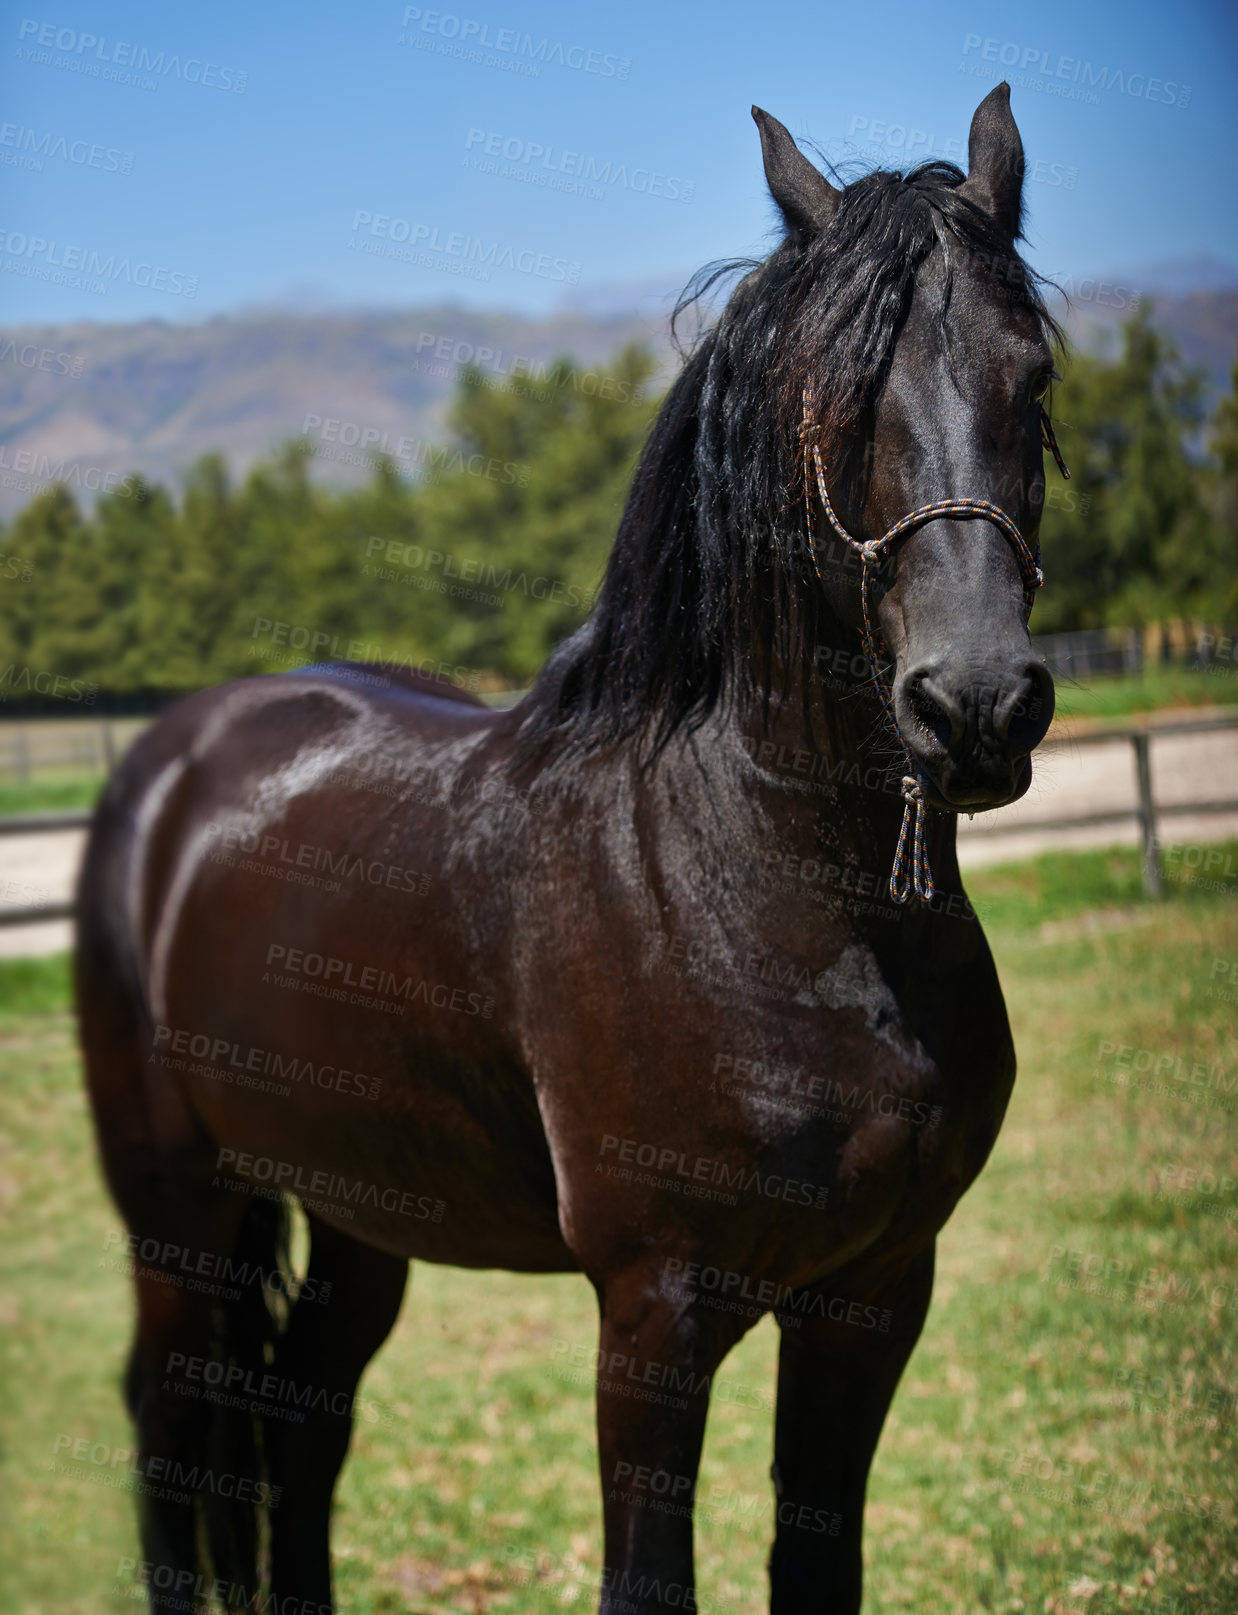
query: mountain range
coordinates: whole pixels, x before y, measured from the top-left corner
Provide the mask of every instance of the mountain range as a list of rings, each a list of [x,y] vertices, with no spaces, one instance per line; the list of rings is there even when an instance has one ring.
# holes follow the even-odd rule
[[[0,516],[10,516],[48,481],[64,480],[86,499],[133,472],[172,486],[201,453],[221,451],[237,475],[289,439],[306,438],[314,449],[315,478],[336,485],[365,479],[374,450],[386,448],[412,467],[448,434],[446,415],[459,365],[470,360],[496,380],[533,371],[561,353],[575,357],[581,388],[605,386],[605,360],[626,342],[652,345],[668,378],[676,363],[666,328],[677,280],[659,297],[650,281],[609,287],[542,319],[441,305],[405,310],[247,310],[198,322],[72,323],[0,329]],[[1076,342],[1085,349],[1111,349],[1136,294],[1176,342],[1185,360],[1206,369],[1213,391],[1227,390],[1238,339],[1238,270],[1216,258],[1201,257],[1160,262],[1063,286],[1072,299],[1065,318]]]

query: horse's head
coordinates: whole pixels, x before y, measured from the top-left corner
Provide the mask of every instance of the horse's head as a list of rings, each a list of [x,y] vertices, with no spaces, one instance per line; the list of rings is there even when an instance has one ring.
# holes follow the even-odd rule
[[[985,502],[1011,518],[1014,535],[988,516],[956,512],[920,521],[867,557],[873,625],[885,643],[894,716],[925,799],[938,809],[971,811],[1001,805],[1022,795],[1031,780],[1030,753],[1047,731],[1054,705],[1052,679],[1029,643],[1024,587],[1035,588],[1033,563],[1044,492],[1040,406],[1052,373],[1052,323],[1016,250],[1022,207],[1023,149],[1003,84],[978,107],[970,129],[968,174],[935,162],[907,176],[872,174],[838,191],[803,156],[784,127],[756,109],[770,188],[789,226],[788,249],[810,260],[798,306],[784,327],[781,366],[788,413],[808,390],[808,443],[818,445],[826,495],[842,528],[859,541],[880,541],[901,518],[941,501]],[[855,559],[828,523],[809,456],[811,499],[822,581],[836,615],[859,626],[857,567],[828,564],[824,557]]]

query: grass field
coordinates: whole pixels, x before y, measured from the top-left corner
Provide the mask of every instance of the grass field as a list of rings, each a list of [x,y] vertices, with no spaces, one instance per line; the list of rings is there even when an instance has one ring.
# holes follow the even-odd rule
[[[1159,904],[1143,901],[1133,852],[1058,855],[976,874],[968,888],[987,914],[1020,1049],[1020,1080],[993,1159],[944,1232],[930,1320],[894,1404],[873,1473],[867,1520],[868,1612],[1220,1615],[1238,1606],[1234,1488],[1238,1395],[1238,843],[1228,844],[1212,888],[1177,883]],[[591,1611],[601,1543],[590,1388],[560,1375],[568,1349],[593,1343],[595,1307],[585,1280],[471,1273],[417,1266],[399,1325],[364,1381],[365,1410],[340,1488],[335,1533],[340,1609],[358,1614]],[[116,1387],[129,1327],[128,1283],[107,1265],[106,1240],[119,1226],[97,1178],[67,1006],[66,962],[58,959],[0,963],[0,1088],[6,1153],[0,1171],[9,1235],[0,1245],[5,1497],[0,1554],[0,1609],[5,1615],[134,1610],[132,1579],[121,1558],[137,1556],[131,1496],[113,1486],[109,1459],[58,1469],[67,1437],[114,1449],[130,1442]],[[775,1331],[763,1322],[726,1361],[711,1414],[699,1495],[698,1564],[703,1609],[746,1613],[764,1609]]]
[[[64,777],[41,778],[22,784],[13,782],[0,784],[0,815],[36,811],[63,811],[92,807],[105,782],[104,775],[83,774]]]
[[[1171,665],[1148,664],[1140,675],[1093,675],[1077,683],[1058,677],[1056,681],[1056,713],[1061,717],[1116,720],[1170,708],[1200,708],[1238,703],[1238,667],[1228,663],[1220,663],[1207,670]]]

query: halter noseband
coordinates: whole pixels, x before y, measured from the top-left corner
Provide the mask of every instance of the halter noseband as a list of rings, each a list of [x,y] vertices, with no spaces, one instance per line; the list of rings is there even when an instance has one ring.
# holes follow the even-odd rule
[[[892,689],[878,656],[879,627],[875,632],[870,607],[870,577],[882,568],[895,541],[928,522],[946,516],[985,519],[995,524],[1013,548],[1022,579],[1026,615],[1030,616],[1036,590],[1043,584],[1039,546],[1032,552],[1013,520],[997,506],[984,500],[946,500],[923,506],[898,520],[879,540],[858,540],[839,521],[828,495],[819,444],[814,438],[819,428],[813,418],[811,387],[803,389],[803,420],[800,433],[805,456],[805,504],[810,552],[815,573],[822,583],[814,539],[809,461],[814,472],[821,503],[833,531],[858,553],[863,564],[861,595],[863,619],[862,647],[887,720],[902,748],[907,771],[902,780],[904,814],[888,888],[895,903],[905,903],[912,891],[923,902],[931,902],[934,889],[925,843],[925,815],[927,806],[893,710]],[[1058,447],[1047,411],[1040,405],[1041,446],[1049,448],[1064,479],[1070,476]],[[909,840],[914,808],[914,829],[909,857]]]

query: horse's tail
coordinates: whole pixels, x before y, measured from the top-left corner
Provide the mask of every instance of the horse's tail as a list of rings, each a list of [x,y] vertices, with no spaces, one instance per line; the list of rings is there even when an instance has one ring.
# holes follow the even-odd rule
[[[271,1373],[278,1339],[287,1325],[289,1304],[291,1214],[285,1199],[256,1198],[247,1210],[235,1245],[232,1272],[240,1282],[225,1286],[228,1295],[215,1310],[216,1337],[211,1356],[227,1366],[220,1399],[212,1404],[204,1451],[212,1482],[200,1491],[204,1544],[211,1575],[237,1591],[243,1604],[259,1592],[270,1508],[278,1505],[278,1495],[273,1493],[264,1418],[259,1408],[263,1400],[262,1380]]]

